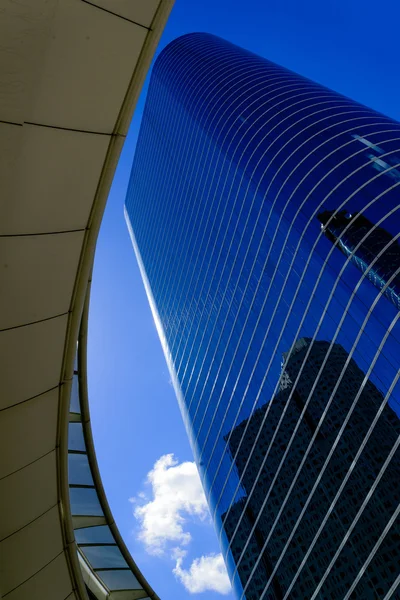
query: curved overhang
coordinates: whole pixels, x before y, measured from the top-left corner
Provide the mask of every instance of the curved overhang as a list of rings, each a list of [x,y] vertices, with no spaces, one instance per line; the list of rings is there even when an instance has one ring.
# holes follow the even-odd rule
[[[68,450],[70,507],[78,552],[78,557],[86,586],[97,600],[160,600],[141,573],[125,545],[112,516],[102,484],[97,464],[90,422],[87,380],[87,349],[88,317],[90,290],[89,284],[79,336],[77,356],[74,367],[74,381],[69,410]]]
[[[140,90],[174,0],[0,0],[2,54],[0,62],[0,177],[1,185],[0,218],[1,294],[0,329],[1,392],[0,403],[0,597],[12,600],[67,600],[88,598],[85,584],[91,579],[95,596],[127,600],[146,597],[157,598],[136,567],[119,536],[104,496],[94,457],[87,406],[85,349],[87,309],[82,317],[93,264],[96,241],[111,182]],[[68,475],[68,432],[71,391],[78,378],[91,470],[104,515],[104,525],[110,527],[114,540],[141,587],[133,593],[110,593],[76,544],[70,503]],[[74,375],[76,344],[82,322],[78,375]]]

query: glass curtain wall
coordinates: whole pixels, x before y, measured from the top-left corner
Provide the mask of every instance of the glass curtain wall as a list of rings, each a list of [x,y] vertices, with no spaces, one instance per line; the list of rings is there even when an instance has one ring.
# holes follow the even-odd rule
[[[400,125],[389,118],[230,43],[207,34],[190,34],[174,41],[160,54],[153,71],[126,200],[127,220],[184,419],[234,587],[240,600],[341,598],[387,599],[399,597],[400,549],[399,385],[400,365]]]

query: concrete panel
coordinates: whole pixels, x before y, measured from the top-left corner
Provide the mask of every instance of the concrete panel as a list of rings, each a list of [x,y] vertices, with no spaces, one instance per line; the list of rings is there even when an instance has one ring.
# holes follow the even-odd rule
[[[36,574],[12,592],[6,596],[8,600],[63,600],[75,598],[72,592],[71,582],[65,555],[66,554],[62,553]]]
[[[53,29],[32,104],[27,121],[54,126],[108,133],[112,132],[147,33],[146,29],[78,0],[70,0],[60,4],[53,22]]]
[[[81,229],[86,227],[108,146],[110,137],[64,130],[25,125],[21,127],[0,123],[0,179],[2,183],[2,193],[0,197],[0,235],[48,233]]]
[[[56,444],[56,437],[59,388],[56,389],[0,412],[0,480],[54,449]]]
[[[59,385],[67,322],[67,316],[63,316],[31,325],[8,330],[0,332],[0,363],[2,371],[1,377],[2,381],[2,392],[0,398],[0,409],[5,408],[34,397]]]
[[[57,486],[56,453],[54,449],[52,452],[0,481],[0,513],[3,517],[0,521],[0,541],[26,526],[39,516],[43,514],[57,503]]]
[[[7,121],[22,123],[26,115],[26,108],[30,103],[33,90],[36,85],[44,54],[51,34],[52,22],[58,2],[57,0],[24,0],[24,2],[14,2],[10,1],[2,2],[0,25],[0,35],[2,51],[0,55],[0,119]]]
[[[13,535],[0,542],[0,578],[1,592],[3,597],[33,576],[63,552],[63,548],[58,507],[55,507]]]
[[[0,276],[3,288],[2,299],[4,307],[0,314],[0,330],[26,324],[68,312],[70,305],[84,237],[84,231],[68,233],[32,236],[4,237],[0,239],[0,255],[2,259],[0,267]]]

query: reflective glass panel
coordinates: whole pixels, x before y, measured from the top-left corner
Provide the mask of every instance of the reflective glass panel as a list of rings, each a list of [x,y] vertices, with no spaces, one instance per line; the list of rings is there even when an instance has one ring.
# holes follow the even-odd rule
[[[84,440],[82,425],[81,423],[69,423],[68,444],[68,449],[71,450],[82,451],[86,451]]]
[[[113,546],[84,546],[80,548],[94,569],[115,568],[129,568],[119,549],[116,545]]]
[[[72,515],[81,515],[102,516],[103,514],[95,489],[89,488],[70,488],[70,498]]]
[[[69,484],[88,485],[94,485],[93,480],[91,473],[87,455],[85,454],[71,454],[71,452],[68,456],[69,476]]]
[[[95,526],[93,527],[89,527],[77,529],[75,531],[75,539],[78,544],[94,544],[109,543],[113,544],[115,541],[112,535],[110,528],[107,526]]]
[[[70,408],[70,412],[76,413],[80,413],[79,391],[78,378],[77,374],[73,376],[71,393]]]
[[[97,573],[98,575],[103,581],[107,587],[111,590],[136,589],[142,589],[139,583],[136,578],[130,570],[118,570],[114,571],[102,570]]]
[[[126,209],[158,316],[162,333],[180,393],[179,402],[237,596],[242,600],[357,598],[398,598],[400,521],[396,512],[400,495],[400,318],[400,124],[264,59],[207,34],[190,34],[173,42],[161,54],[154,68],[126,199]]]

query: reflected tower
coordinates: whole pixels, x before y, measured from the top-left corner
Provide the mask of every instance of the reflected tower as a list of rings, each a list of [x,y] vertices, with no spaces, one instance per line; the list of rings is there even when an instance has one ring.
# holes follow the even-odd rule
[[[326,237],[335,244],[340,251],[362,272],[366,274],[367,278],[400,310],[400,275],[398,271],[400,263],[400,246],[396,239],[387,231],[373,223],[363,215],[359,213],[352,214],[345,211],[335,211],[323,211],[318,216],[323,231]]]
[[[400,329],[396,287],[388,287],[396,280],[400,265],[396,237],[400,230],[399,187],[400,125],[389,118],[213,35],[189,34],[172,42],[159,56],[153,70],[126,199],[126,217],[139,265],[234,589],[240,600],[261,600],[268,598],[321,600],[337,590],[339,600],[396,598],[399,570],[396,548],[398,510],[397,478],[400,351]],[[289,539],[297,523],[296,539]],[[382,565],[388,550],[393,556]],[[390,254],[384,248],[392,240]],[[341,226],[346,218],[351,228]]]
[[[258,409],[225,437],[234,466],[238,474],[244,494],[222,517],[240,578],[245,587],[250,572],[255,572],[246,591],[247,600],[258,600],[262,595],[266,580],[271,582],[270,591],[265,597],[271,600],[281,600],[289,590],[289,598],[309,598],[320,581],[333,556],[338,552],[338,560],[334,561],[324,585],[325,598],[344,598],[353,581],[385,527],[387,512],[394,512],[400,500],[400,450],[394,457],[343,548],[339,548],[350,524],[354,519],[400,434],[400,423],[393,410],[386,405],[380,391],[369,381],[362,385],[365,375],[339,343],[330,348],[330,342],[318,341],[310,346],[311,339],[297,340],[291,352],[284,355],[281,389],[271,402]],[[384,592],[379,582],[392,579],[399,569],[400,522],[396,521],[390,536],[385,538],[356,591],[360,598],[382,598]],[[382,412],[336,503],[335,498],[380,408]],[[326,460],[362,386],[359,400],[326,467]],[[299,568],[321,527],[321,532],[303,567]],[[312,391],[316,374],[323,364],[319,385]],[[295,441],[289,448],[289,442],[297,426]],[[291,493],[287,498],[288,482],[294,483]],[[317,426],[326,408],[327,412],[321,426]],[[273,436],[281,418],[278,436]],[[283,549],[290,538],[290,543],[283,554]]]

